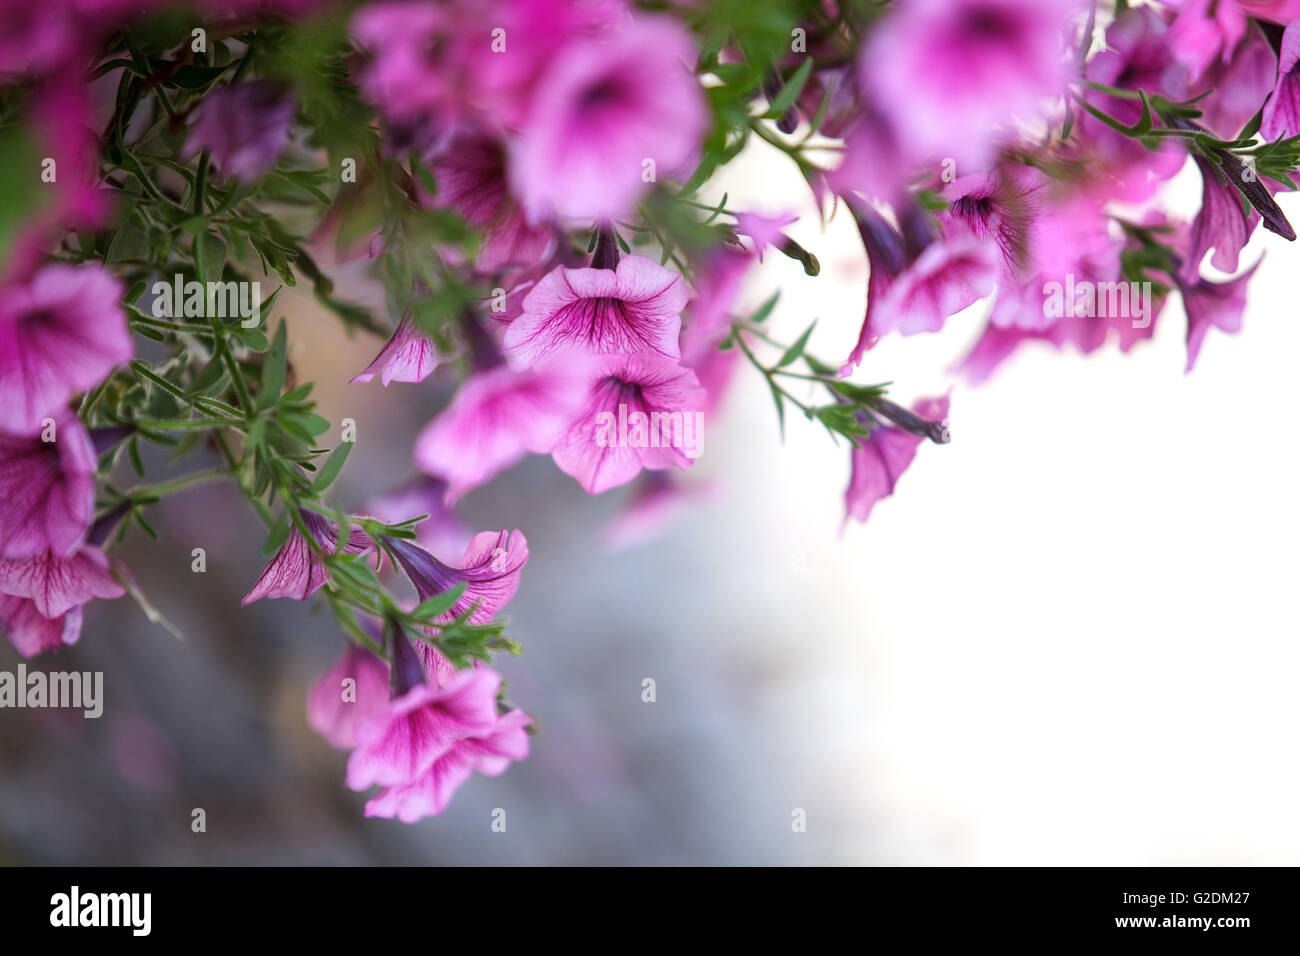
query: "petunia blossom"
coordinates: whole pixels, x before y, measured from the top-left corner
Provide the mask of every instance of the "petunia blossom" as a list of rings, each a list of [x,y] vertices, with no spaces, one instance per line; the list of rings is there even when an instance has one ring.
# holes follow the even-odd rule
[[[244,606],[263,598],[288,598],[303,601],[325,584],[328,577],[321,551],[332,553],[337,552],[339,532],[332,522],[316,512],[304,509],[297,513],[316,545],[310,544],[294,522],[287,539],[261,573],[251,589],[240,602]],[[343,553],[360,554],[373,548],[373,542],[360,529],[352,528]]]
[[[41,614],[34,600],[0,593],[0,627],[20,654],[29,658],[38,654],[77,644],[80,637],[83,616],[81,606],[76,606],[53,618],[48,618]]]
[[[89,436],[77,417],[65,412],[56,419],[49,419],[49,428],[38,435],[12,435],[0,432],[0,549],[0,557],[29,558],[49,550],[59,557],[69,557],[84,544],[94,516],[96,453]]]
[[[382,384],[386,387],[393,381],[416,383],[422,381],[430,375],[438,364],[438,350],[432,339],[409,318],[404,318],[399,323],[393,334],[372,362],[361,372],[350,379],[350,383],[363,383],[372,381],[376,374],[380,375]]]
[[[898,480],[914,459],[917,449],[925,437],[897,426],[881,424],[871,429],[870,433],[851,453],[851,477],[846,493],[846,520],[866,521],[878,501],[893,494]],[[942,423],[948,415],[948,398],[921,399],[914,407],[915,415],[926,422]]]
[[[1261,132],[1266,140],[1273,141],[1283,137],[1300,134],[1300,19],[1287,27],[1283,35],[1279,57],[1277,81],[1263,111]]]
[[[49,551],[24,559],[0,558],[0,593],[30,600],[41,615],[49,619],[59,618],[71,610],[87,603],[93,598],[118,598],[125,593],[124,588],[109,574],[107,558],[97,546],[87,544],[71,556],[61,557]]]
[[[512,267],[527,267],[542,261],[555,249],[555,233],[548,225],[530,223],[521,205],[509,192],[506,177],[506,152],[501,140],[482,132],[466,131],[456,135],[432,163],[438,189],[436,196],[420,198],[426,203],[455,209],[469,225],[482,231],[483,238],[474,264],[479,271],[489,273]]]
[[[893,127],[922,152],[954,159],[960,173],[981,170],[999,139],[999,128],[1010,130],[1016,119],[1032,119],[1043,112],[1044,104],[1063,93],[1071,72],[1071,52],[1064,41],[1072,34],[1071,21],[1082,5],[1074,0],[911,0],[891,6],[864,46],[859,60],[861,88],[870,91]]]
[[[535,221],[556,216],[607,220],[627,215],[656,179],[691,173],[709,120],[703,91],[694,73],[697,54],[690,35],[681,24],[666,18],[640,15],[597,37],[580,37],[562,48],[539,78],[525,119],[510,148],[509,176],[512,189]]]
[[[489,667],[463,670],[446,687],[436,688],[426,683],[417,683],[373,713],[365,715],[355,725],[356,747],[348,760],[346,782],[349,788],[360,791],[375,785],[385,786],[404,785],[416,780],[460,739],[489,732],[497,723],[497,695],[501,682],[501,676]]]
[[[389,670],[387,664],[372,652],[355,644],[349,644],[336,663],[320,677],[308,694],[307,715],[309,725],[335,748],[346,750],[356,746],[355,727],[360,719],[383,708],[389,699]]]
[[[558,467],[575,478],[589,494],[596,494],[625,483],[645,469],[689,468],[702,450],[702,410],[708,398],[695,373],[655,353],[606,356],[596,368],[588,406],[570,425],[551,454]]]
[[[522,301],[522,313],[508,326],[503,339],[503,352],[512,368],[526,369],[548,355],[577,351],[595,355],[624,354],[648,350],[674,362],[679,359],[680,314],[691,296],[682,275],[640,255],[622,257],[615,269],[556,267],[536,284]]]
[[[515,709],[501,716],[489,731],[458,739],[419,776],[409,784],[387,787],[365,804],[365,816],[398,820],[409,824],[427,816],[436,816],[445,809],[457,789],[475,772],[495,777],[505,772],[511,762],[524,760],[529,754],[528,726],[533,720],[521,710]]]
[[[527,539],[517,530],[481,532],[474,536],[457,565],[445,564],[408,540],[385,538],[384,542],[408,576],[422,601],[441,594],[464,582],[466,586],[461,596],[439,620],[451,620],[474,608],[468,619],[471,624],[487,623],[512,599],[519,585],[521,572],[529,557]]]
[[[6,289],[0,300],[0,427],[9,432],[29,434],[42,431],[44,418],[58,416],[74,394],[99,384],[115,367],[131,358],[134,350],[121,302],[123,285],[99,266],[52,264],[39,269],[29,281]]]
[[[1190,282],[1179,280],[1178,284],[1187,317],[1187,373],[1193,370],[1209,328],[1214,327],[1226,333],[1235,334],[1241,330],[1249,282],[1258,267],[1258,262],[1246,272],[1222,282],[1200,279]]]
[[[1254,209],[1244,210],[1239,193],[1236,188],[1224,180],[1214,166],[1206,160],[1198,156],[1194,159],[1202,177],[1202,204],[1192,224],[1190,253],[1184,263],[1184,276],[1194,280],[1207,251],[1214,250],[1211,262],[1215,268],[1227,273],[1236,272],[1240,253],[1260,219]]]
[[[521,460],[528,453],[548,454],[567,425],[582,408],[589,387],[584,364],[561,357],[518,372],[504,365],[470,375],[457,391],[452,401],[416,438],[414,459],[421,471],[446,481],[451,502]]]

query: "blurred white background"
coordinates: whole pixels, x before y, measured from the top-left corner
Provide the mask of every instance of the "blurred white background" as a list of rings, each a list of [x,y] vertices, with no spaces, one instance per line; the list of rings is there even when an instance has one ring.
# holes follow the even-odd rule
[[[709,550],[724,585],[719,617],[735,622],[716,637],[734,653],[761,657],[769,677],[752,709],[797,760],[773,771],[826,798],[827,820],[810,816],[808,834],[823,861],[902,864],[1290,864],[1300,862],[1299,650],[1293,604],[1300,512],[1294,492],[1298,461],[1288,410],[1300,347],[1300,247],[1260,230],[1242,257],[1244,267],[1264,253],[1238,337],[1210,332],[1194,374],[1185,375],[1184,316],[1177,300],[1164,311],[1155,340],[1124,355],[1111,348],[1090,357],[1027,348],[980,389],[958,384],[951,398],[952,445],[923,447],[893,496],[839,537],[848,456],[820,428],[793,418],[778,446],[774,411],[758,377],[742,372],[726,422],[710,433],[709,465],[727,486],[713,514],[696,516],[684,546]],[[865,266],[852,219],[841,213],[822,234],[810,202],[791,234],[822,258],[822,276],[808,280],[788,258],[769,256],[751,299],[785,287],[775,318],[779,340],[792,341],[812,317],[820,320],[810,351],[838,363],[854,342],[865,296]],[[857,381],[891,380],[902,403],[949,388],[946,371],[972,344],[987,306],[978,304],[937,335],[888,339],[868,354]],[[799,196],[788,160],[771,151],[749,157],[730,187],[729,207],[778,212],[768,196]],[[1189,219],[1199,206],[1199,181],[1190,162],[1165,197],[1171,210]],[[1300,204],[1291,193],[1279,201],[1294,220]]]

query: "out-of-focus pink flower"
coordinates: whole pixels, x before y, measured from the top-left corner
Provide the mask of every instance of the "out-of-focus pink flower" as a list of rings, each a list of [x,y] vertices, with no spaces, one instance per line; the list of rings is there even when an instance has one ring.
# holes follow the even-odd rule
[[[1300,19],[1286,27],[1282,40],[1277,80],[1263,113],[1261,131],[1266,140],[1272,141],[1282,137],[1300,134],[1300,69],[1296,68],[1300,60]]]
[[[1259,262],[1240,275],[1221,283],[1199,278],[1191,282],[1177,280],[1188,322],[1187,333],[1187,372],[1192,372],[1209,329],[1215,327],[1228,334],[1235,334],[1241,330],[1249,282],[1258,266]]]
[[[121,302],[122,284],[99,266],[74,266],[55,264],[42,267],[29,281],[9,287],[0,298],[0,405],[4,430],[19,433],[40,432],[45,417],[57,417],[73,394],[99,384],[116,366],[132,357],[134,350]]]
[[[708,399],[694,372],[654,353],[606,356],[596,367],[588,405],[569,426],[551,453],[558,467],[578,480],[588,493],[597,494],[631,480],[643,469],[689,468],[702,451],[702,408]]]
[[[919,143],[900,134],[889,117],[871,102],[867,100],[845,132],[845,147],[841,163],[827,175],[828,185],[837,194],[847,196],[857,193],[887,203],[899,202],[906,194],[909,180],[918,164],[926,159]]]
[[[697,55],[689,33],[678,22],[646,15],[626,22],[600,38],[575,40],[561,50],[538,81],[527,116],[510,148],[509,175],[513,190],[535,221],[556,216],[606,220],[626,215],[657,178],[690,173],[708,121],[703,92],[693,72]]]
[[[663,267],[645,256],[624,256],[615,269],[557,267],[538,282],[523,300],[523,311],[508,327],[502,342],[505,356],[511,367],[524,370],[549,355],[574,351],[598,355],[651,351],[675,362],[679,357],[680,314],[691,294],[679,272]]]
[[[554,230],[544,225],[533,225],[528,222],[520,205],[507,190],[505,149],[500,140],[481,132],[464,132],[454,137],[432,164],[439,192],[425,201],[455,209],[469,225],[483,231],[483,241],[474,264],[479,271],[489,273],[512,267],[527,267],[546,259],[555,248]]]
[[[1107,49],[1092,57],[1086,65],[1086,79],[1098,84],[1134,91],[1141,89],[1177,101],[1188,97],[1188,70],[1172,58],[1168,38],[1168,26],[1152,6],[1133,6],[1110,24],[1106,32]],[[1170,142],[1153,152],[1089,114],[1080,111],[1078,122],[1087,151],[1081,158],[1096,179],[1106,183],[1108,196],[1137,203],[1150,197],[1159,184],[1177,173],[1186,159],[1186,152],[1180,144]],[[1085,96],[1094,106],[1127,125],[1134,125],[1141,116],[1141,103],[1089,89]]]
[[[641,545],[656,538],[677,519],[698,489],[698,482],[689,486],[673,473],[664,471],[648,471],[638,477],[627,500],[623,504],[620,510],[605,526],[602,532],[603,541],[612,552]]]
[[[1033,119],[1064,91],[1072,66],[1066,39],[1081,5],[1073,0],[913,0],[895,5],[870,36],[859,59],[861,87],[872,96],[895,128],[923,153],[955,159],[960,173],[982,170],[1001,134],[1018,119]]]
[[[413,453],[419,469],[448,483],[448,498],[452,501],[488,481],[523,458],[528,453],[549,454],[562,432],[583,407],[589,385],[586,363],[560,358],[518,372],[504,366],[472,374],[460,387],[452,401],[418,436]]]
[[[692,295],[682,316],[680,342],[683,364],[694,365],[688,358],[688,353],[697,357],[706,350],[712,352],[729,331],[732,318],[732,312],[753,261],[752,255],[731,246],[719,246],[710,250],[696,266]]]
[[[798,215],[790,213],[780,214],[774,217],[768,217],[753,213],[739,213],[736,217],[735,231],[750,238],[753,243],[756,256],[761,261],[765,250],[769,247],[780,249],[787,239],[782,227],[798,221]]]
[[[289,142],[290,129],[296,112],[296,103],[292,94],[280,86],[265,81],[251,81],[216,89],[206,95],[199,106],[182,155],[194,156],[206,149],[215,168],[222,174],[247,183],[256,182],[270,170]]]
[[[427,2],[381,2],[364,5],[352,20],[352,35],[371,56],[360,77],[361,90],[391,121],[431,120],[436,128],[446,128],[466,110],[471,50],[479,44],[485,57],[490,46],[489,29],[481,20],[476,24],[465,17],[465,5]]]
[[[496,700],[502,677],[487,667],[464,670],[445,687],[437,688],[418,682],[376,711],[359,719],[355,727],[356,748],[348,760],[346,782],[351,789],[361,791],[373,786],[400,786],[410,784],[421,776],[460,739],[489,733],[498,723]],[[405,644],[406,637],[399,634],[397,640]]]
[[[488,623],[513,597],[519,585],[522,569],[530,556],[526,539],[518,529],[513,531],[481,532],[475,535],[456,566],[445,564],[408,540],[387,538],[385,542],[410,579],[422,601],[452,589],[464,581],[467,586],[461,596],[438,621],[452,620],[478,604],[467,620],[471,624]]]
[[[349,381],[353,383],[363,383],[372,381],[376,374],[380,375],[382,384],[386,387],[393,381],[417,383],[422,381],[430,375],[438,364],[438,350],[432,339],[409,318],[403,318],[389,340],[370,364]]]
[[[852,450],[850,483],[846,491],[846,520],[866,521],[878,501],[893,494],[898,479],[911,463],[918,447],[925,438],[894,426],[881,424],[871,429],[869,436],[859,439],[860,444]],[[914,406],[914,413],[926,422],[942,423],[948,415],[948,397],[923,399]]]
[[[1211,93],[1195,105],[1203,114],[1195,121],[1223,139],[1233,139],[1258,112],[1273,88],[1278,66],[1278,57],[1258,26],[1251,24],[1245,27],[1244,34],[1235,47],[1227,48],[1223,57],[1214,63],[1188,91],[1191,96]]]
[[[332,522],[316,512],[303,509],[297,514],[315,542],[313,547],[294,523],[288,538],[264,569],[251,589],[241,602],[244,606],[263,598],[290,598],[303,601],[326,583],[327,573],[321,551],[336,553],[338,545],[339,532]],[[372,550],[374,544],[365,533],[355,527],[350,529],[349,540],[343,549],[344,553],[359,554]]]
[[[335,748],[346,750],[356,746],[355,727],[359,720],[382,709],[389,699],[389,673],[387,664],[371,651],[350,643],[336,663],[321,676],[308,694],[307,715],[310,726]]]
[[[998,247],[967,232],[954,239],[923,240],[909,244],[874,208],[856,202],[850,204],[870,261],[867,309],[859,339],[841,372],[848,376],[880,336],[895,331],[905,335],[940,330],[948,317],[964,309],[993,290],[998,270]]]
[[[36,4],[5,0],[0,6],[0,78],[10,79],[28,75],[44,75],[69,64],[71,59],[83,46],[72,2],[57,0]]]
[[[524,760],[528,755],[529,743],[526,728],[533,720],[523,711],[516,709],[500,716],[491,730],[458,739],[421,775],[410,784],[387,787],[365,804],[366,817],[393,818],[408,823],[439,814],[445,809],[458,787],[476,771],[487,776],[497,776],[505,772],[511,762]]]
[[[62,413],[57,420],[51,419],[50,441],[43,440],[46,435],[11,435],[0,432],[0,537],[0,557],[30,558],[49,550],[59,557],[69,557],[84,544],[94,516],[94,475],[97,464],[96,454],[86,431],[74,414]]]
[[[1184,0],[1169,30],[1169,41],[1171,53],[1188,68],[1191,80],[1195,82],[1217,60],[1228,60],[1232,50],[1244,35],[1247,25],[1247,18],[1233,0]]]

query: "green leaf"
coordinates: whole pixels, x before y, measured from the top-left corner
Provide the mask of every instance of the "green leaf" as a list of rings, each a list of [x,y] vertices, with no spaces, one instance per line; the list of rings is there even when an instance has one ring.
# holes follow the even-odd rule
[[[768,119],[778,119],[783,116],[796,100],[805,85],[814,64],[813,57],[805,57],[803,62],[771,103],[768,111],[764,116]]]
[[[418,619],[425,620],[447,613],[463,595],[467,585],[466,581],[462,581],[450,590],[432,596],[424,601],[412,612],[412,616]]]
[[[291,529],[290,513],[286,508],[280,515],[272,526],[262,549],[262,555],[266,557],[278,551],[288,539]]]
[[[750,317],[749,321],[753,324],[761,324],[771,313],[775,307],[780,295],[779,289],[771,295]]]
[[[816,324],[815,319],[794,343],[788,347],[774,368],[783,368],[793,363],[802,356],[810,335]]]
[[[213,232],[205,232],[195,238],[195,261],[200,273],[201,281],[208,282],[219,281],[222,276],[226,255],[226,246],[221,237]]]
[[[261,382],[258,399],[258,409],[265,409],[275,405],[285,382],[287,371],[287,328],[285,322],[281,321],[270,349],[266,356],[262,369]]]
[[[327,489],[336,479],[340,473],[355,443],[351,442],[343,442],[334,450],[326,460],[310,489],[313,493],[318,494]]]

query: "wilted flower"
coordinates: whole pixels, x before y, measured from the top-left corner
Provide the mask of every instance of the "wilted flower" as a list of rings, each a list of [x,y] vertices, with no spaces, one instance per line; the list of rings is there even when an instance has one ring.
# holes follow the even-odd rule
[[[851,478],[846,494],[846,521],[850,519],[865,522],[878,501],[893,494],[898,479],[911,463],[925,437],[897,426],[880,424],[871,429],[869,436],[859,440],[860,444],[851,451]],[[943,423],[948,413],[948,399],[944,397],[920,400],[914,407],[916,417],[928,423]]]
[[[375,358],[366,368],[351,379],[350,383],[363,383],[372,381],[376,374],[380,375],[382,384],[386,387],[393,381],[406,382],[421,382],[431,374],[438,364],[438,350],[432,339],[409,318],[404,318],[399,323],[393,334]]]
[[[289,537],[266,566],[253,586],[240,603],[245,606],[262,598],[287,598],[303,601],[326,583],[327,572],[322,552],[335,553],[338,548],[339,531],[331,521],[313,511],[302,509],[297,515],[315,543],[308,542],[296,523],[292,523]],[[373,549],[373,541],[359,529],[351,528],[348,541],[343,549],[344,553],[359,554]]]

